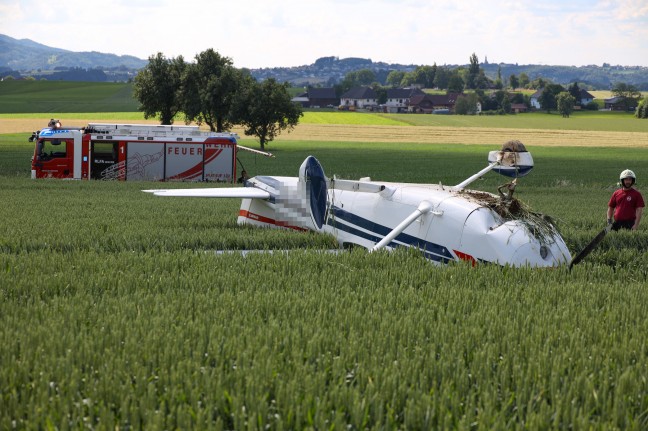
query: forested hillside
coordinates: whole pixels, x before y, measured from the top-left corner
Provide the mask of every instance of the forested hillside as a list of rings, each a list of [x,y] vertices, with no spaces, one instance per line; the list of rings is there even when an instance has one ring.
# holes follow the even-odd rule
[[[138,70],[147,64],[147,60],[129,56],[121,56],[96,52],[75,52],[46,46],[27,39],[16,39],[0,34],[0,78],[11,76],[17,79],[29,77],[39,80],[111,82],[128,82],[135,76]],[[620,82],[635,86],[639,90],[648,91],[648,67],[604,64],[587,66],[496,64],[483,59],[479,65],[489,79],[494,81],[500,78],[505,83],[511,75],[526,74],[531,81],[538,78],[564,85],[577,82],[584,88],[605,90]],[[250,73],[258,80],[273,78],[280,82],[286,81],[296,86],[316,85],[331,86],[342,82],[347,74],[361,70],[371,70],[377,83],[386,84],[389,73],[393,71],[412,72],[418,66],[434,66],[422,64],[395,64],[364,58],[342,58],[331,56],[316,59],[312,64],[293,67],[282,67],[251,69]],[[464,64],[448,65],[440,59],[435,63],[438,68],[449,71],[469,67],[468,63]]]

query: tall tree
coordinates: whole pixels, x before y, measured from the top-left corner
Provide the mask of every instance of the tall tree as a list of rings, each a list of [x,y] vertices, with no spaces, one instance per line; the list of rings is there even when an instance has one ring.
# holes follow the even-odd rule
[[[501,67],[502,66],[498,66],[497,75],[497,77],[495,83],[495,87],[496,89],[501,90],[504,88],[504,84],[502,80]]]
[[[348,72],[345,76],[343,83],[347,83],[349,88],[357,86],[368,85],[376,80],[375,74],[372,70],[368,69],[361,69],[356,71]]]
[[[380,83],[374,83],[370,86],[376,93],[377,98],[377,102],[379,105],[384,104],[388,101],[387,94],[387,89],[379,84]]]
[[[568,118],[571,114],[573,112],[576,100],[569,92],[562,91],[564,92],[559,93],[556,99],[557,103],[557,108],[558,110],[564,118]]]
[[[181,77],[186,67],[184,60],[182,56],[172,59],[167,59],[161,52],[149,57],[149,64],[139,71],[134,80],[134,96],[140,103],[139,110],[143,112],[145,119],[158,116],[162,125],[167,125],[173,124],[174,117],[181,109],[181,104],[179,90],[181,86]]]
[[[580,93],[580,89],[576,81],[568,87],[568,93],[574,98],[576,105],[580,105],[581,98]]]
[[[478,97],[476,93],[470,93],[459,96],[456,101],[455,108],[455,114],[460,115],[474,115],[477,113],[477,109]]]
[[[416,80],[416,76],[413,70],[409,72],[405,72],[405,73],[401,82],[400,86],[404,87],[408,87],[413,85],[414,84]]]
[[[509,77],[509,85],[512,90],[519,88],[520,84],[520,82],[518,78],[515,74],[511,74]]]
[[[479,74],[480,67],[479,66],[479,62],[478,58],[474,52],[470,58],[470,62],[467,75],[465,84],[466,88],[471,89],[476,89],[476,81]]]
[[[261,150],[264,150],[266,145],[273,140],[284,130],[294,128],[303,114],[301,107],[291,101],[291,97],[288,91],[289,83],[278,84],[274,78],[267,79],[261,83],[246,78],[237,98],[233,111],[238,123],[244,126],[244,133],[249,136],[256,136],[259,140]]]
[[[639,104],[635,113],[635,117],[644,119],[648,118],[648,98],[643,98],[639,103]]]
[[[222,56],[211,48],[196,55],[196,63],[188,65],[182,79],[183,101],[183,109],[186,122],[195,121],[199,124],[205,123],[209,126],[210,130],[220,132],[229,130],[233,124],[230,113],[234,97],[237,92],[241,79],[241,73],[233,67],[231,59]]]
[[[437,68],[435,76],[435,87],[439,89],[447,89],[448,87],[450,76],[450,71],[446,66],[442,66]]]
[[[434,80],[436,72],[436,65],[434,66],[418,66],[414,71],[415,83],[425,88],[434,88]]]
[[[482,90],[491,87],[492,80],[489,79],[486,75],[484,70],[482,69],[481,68],[476,79],[475,86],[476,89],[478,89]]]
[[[372,70],[368,69],[361,69],[356,72],[356,74],[357,78],[356,78],[359,85],[369,85],[376,81],[376,76],[374,72]]]
[[[353,71],[346,74],[340,86],[339,90],[341,94],[345,92],[354,87],[361,86],[367,86],[376,81],[376,77],[374,72],[369,69],[360,69],[362,70]]]
[[[522,88],[526,88],[529,84],[530,81],[528,76],[526,73],[522,72],[519,76],[519,86]]]
[[[630,110],[631,107],[637,106],[638,102],[642,96],[640,91],[633,85],[621,82],[614,85],[611,91],[614,96],[621,98],[623,104],[626,110]]]
[[[540,96],[539,101],[541,107],[549,113],[553,110],[557,108],[557,103],[556,98],[558,94],[564,91],[564,89],[561,85],[557,84],[550,84],[545,86]]]
[[[388,75],[386,80],[386,84],[391,86],[394,87],[398,87],[400,86],[402,81],[405,74],[405,72],[403,71],[392,70]]]
[[[508,92],[501,90],[496,90],[491,96],[496,103],[498,110],[504,113],[511,113],[511,103],[510,98]]]
[[[546,85],[551,83],[551,81],[547,81],[544,79],[540,77],[538,77],[528,83],[525,87],[531,89],[537,89],[537,90],[545,88]]]
[[[448,83],[448,92],[461,93],[465,85],[465,84],[459,73],[456,69],[451,72]]]

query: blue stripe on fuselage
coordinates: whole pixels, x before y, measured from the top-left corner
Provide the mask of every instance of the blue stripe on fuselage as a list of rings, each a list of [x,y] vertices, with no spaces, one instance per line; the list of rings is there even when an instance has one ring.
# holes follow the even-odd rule
[[[333,215],[328,217],[327,224],[332,227],[376,243],[391,232],[392,229],[374,222],[342,209],[338,207],[332,207]],[[439,262],[446,263],[455,259],[446,247],[426,241],[420,238],[405,233],[401,233],[394,240],[421,249],[424,253],[426,258]],[[365,232],[343,223],[337,222],[337,218],[366,230],[370,232]],[[395,247],[402,245],[392,242],[388,246]]]

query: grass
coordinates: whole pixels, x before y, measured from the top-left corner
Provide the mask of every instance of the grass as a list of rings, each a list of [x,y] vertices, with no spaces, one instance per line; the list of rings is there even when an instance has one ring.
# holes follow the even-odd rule
[[[0,322],[0,428],[95,428],[450,429],[645,429],[648,425],[648,389],[645,346],[648,266],[648,230],[613,233],[574,271],[456,265],[438,269],[409,251],[369,254],[361,250],[337,255],[320,252],[333,246],[331,237],[242,227],[235,223],[240,200],[163,199],[140,192],[157,184],[134,182],[30,181],[31,145],[24,134],[0,135]],[[295,175],[304,156],[314,154],[329,174],[352,178],[369,175],[378,180],[455,184],[485,165],[488,146],[468,144],[364,141],[292,140],[281,138],[271,145],[275,160],[240,152],[239,159],[251,174]],[[626,167],[648,173],[648,148],[530,147],[537,167],[519,185],[516,196],[536,210],[553,216],[573,253],[583,248],[604,225],[605,208],[619,172]],[[292,253],[216,255],[214,249],[293,249]],[[491,191],[506,180],[491,173],[475,184],[476,189]],[[506,141],[509,133],[497,130],[495,140]]]
[[[380,125],[405,126],[410,124],[397,117],[395,118],[377,114],[353,112],[324,112],[310,111],[305,113],[300,122],[307,124],[363,125],[376,126]]]
[[[648,132],[648,122],[637,120],[632,113],[614,112],[583,111],[574,113],[568,118],[564,118],[556,112],[549,114],[542,112],[500,116],[416,115],[383,114],[388,118],[394,118],[415,126],[469,127],[503,128],[518,129],[600,131]]]
[[[562,118],[558,113],[548,114],[543,112],[501,116],[474,116],[364,113],[354,112],[323,112],[307,111],[300,120],[300,124],[331,125],[386,126],[405,126],[494,128],[554,130],[605,131],[640,132],[648,132],[648,123],[637,119],[632,114],[619,112],[576,112],[569,118]],[[114,121],[144,121],[142,112],[113,112],[107,111],[99,115],[95,112],[58,112],[53,116],[62,120],[68,119],[94,121],[98,118],[105,122]],[[49,113],[44,116],[42,112],[29,114],[0,114],[0,119],[17,119],[24,120],[50,118]],[[182,117],[177,117],[176,122],[182,124]]]
[[[82,112],[57,112],[54,118],[64,120],[68,119],[81,120],[93,120],[100,118],[102,122],[119,121],[144,121],[144,114],[140,112],[103,112],[99,113],[95,112],[90,112],[86,113]],[[26,120],[35,119],[39,120],[44,118],[48,118],[52,116],[42,112],[40,113],[33,113],[19,114],[15,113],[9,114],[0,114],[0,119],[17,119]]]
[[[137,111],[138,102],[132,97],[133,89],[132,84],[118,83],[99,83],[60,81],[27,81],[5,80],[0,83],[0,113],[28,113],[95,112],[118,112]]]

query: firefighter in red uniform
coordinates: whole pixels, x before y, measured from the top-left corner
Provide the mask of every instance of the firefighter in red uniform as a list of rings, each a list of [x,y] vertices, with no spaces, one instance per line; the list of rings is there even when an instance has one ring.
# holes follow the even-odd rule
[[[612,229],[616,231],[621,228],[634,230],[638,229],[645,204],[641,193],[633,187],[636,181],[636,177],[633,171],[626,169],[620,175],[620,186],[622,187],[614,192],[608,204],[607,217],[608,223],[613,223]]]

